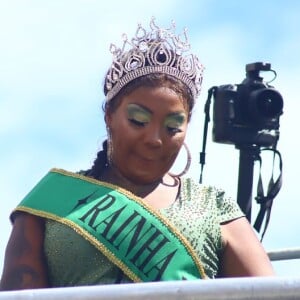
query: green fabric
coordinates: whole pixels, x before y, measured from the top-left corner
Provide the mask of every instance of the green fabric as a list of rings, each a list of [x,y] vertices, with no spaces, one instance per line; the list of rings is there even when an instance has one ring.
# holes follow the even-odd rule
[[[144,204],[143,200],[124,190],[92,179],[62,170],[55,169],[49,172],[24,199],[16,209],[24,211],[48,218],[67,225],[75,230],[92,244],[117,266],[123,270],[125,274],[135,281],[182,280],[198,279],[205,276],[200,262],[182,235],[174,228],[159,214]]]
[[[199,257],[204,267],[206,275],[211,278],[215,277],[218,274],[220,261],[219,261],[222,250],[222,243],[220,227],[220,223],[232,220],[244,216],[236,202],[229,198],[226,198],[224,192],[213,187],[209,187],[201,186],[189,178],[182,178],[180,193],[179,198],[169,207],[160,211],[184,235]],[[118,268],[113,264],[92,245],[80,236],[72,229],[64,225],[48,219],[46,222],[45,241],[44,246],[48,266],[50,283],[54,286],[92,285],[97,284],[110,284],[118,282],[133,282],[126,275],[121,276]]]

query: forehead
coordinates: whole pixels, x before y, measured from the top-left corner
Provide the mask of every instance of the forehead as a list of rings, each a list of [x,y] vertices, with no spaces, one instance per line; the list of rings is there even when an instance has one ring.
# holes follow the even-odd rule
[[[162,112],[169,113],[180,112],[184,112],[188,113],[188,109],[187,100],[183,98],[180,94],[176,93],[172,88],[161,86],[163,87],[140,87],[123,96],[121,103],[126,106],[127,104],[132,103],[138,104],[154,112]]]

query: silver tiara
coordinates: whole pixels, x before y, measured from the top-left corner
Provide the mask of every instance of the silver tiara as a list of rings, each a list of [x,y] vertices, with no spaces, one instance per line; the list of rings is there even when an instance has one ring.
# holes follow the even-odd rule
[[[166,29],[158,27],[155,23],[155,17],[150,20],[150,31],[148,32],[139,24],[134,37],[130,41],[126,34],[122,34],[123,44],[122,48],[118,48],[115,44],[110,44],[110,51],[113,56],[113,62],[105,78],[105,86],[107,90],[106,101],[110,100],[126,85],[131,81],[142,76],[153,73],[164,73],[176,77],[187,85],[190,89],[194,98],[199,95],[201,87],[203,71],[203,66],[195,55],[188,53],[190,46],[185,28],[181,36],[175,34],[175,23],[172,22],[171,27]]]

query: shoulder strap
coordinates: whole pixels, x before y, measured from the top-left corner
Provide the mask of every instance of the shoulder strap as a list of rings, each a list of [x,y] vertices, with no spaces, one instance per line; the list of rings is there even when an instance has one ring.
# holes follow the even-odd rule
[[[257,195],[255,198],[258,204],[260,204],[260,209],[257,216],[256,220],[254,224],[254,228],[259,232],[260,232],[264,218],[266,217],[264,228],[261,237],[261,241],[264,236],[269,223],[273,201],[276,196],[280,190],[282,185],[282,160],[280,152],[278,150],[270,148],[265,148],[261,151],[272,151],[273,153],[272,173],[270,178],[266,196],[264,193],[262,178],[261,171],[262,165],[262,161],[261,156],[257,157],[260,164],[260,168],[257,189]],[[274,170],[275,156],[277,155],[279,159],[279,174],[276,180],[274,180]]]

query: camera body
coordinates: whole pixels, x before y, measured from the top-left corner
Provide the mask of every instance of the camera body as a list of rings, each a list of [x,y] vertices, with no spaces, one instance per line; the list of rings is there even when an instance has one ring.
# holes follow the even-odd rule
[[[213,118],[213,140],[218,143],[235,144],[236,146],[249,145],[255,145],[267,147],[275,145],[279,137],[279,120],[283,107],[283,99],[280,93],[274,87],[263,81],[263,79],[260,75],[260,71],[271,71],[276,75],[275,71],[271,70],[271,65],[268,63],[258,62],[246,65],[246,77],[241,84],[231,84],[223,85],[214,88],[213,97],[214,95]]]

